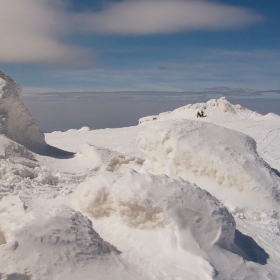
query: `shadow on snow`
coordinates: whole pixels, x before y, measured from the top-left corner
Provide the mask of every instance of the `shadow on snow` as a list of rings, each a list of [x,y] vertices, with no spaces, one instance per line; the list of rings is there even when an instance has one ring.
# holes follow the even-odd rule
[[[265,250],[258,245],[254,240],[253,238],[242,233],[238,230],[236,228],[235,233],[235,237],[236,253],[241,256],[244,260],[249,261],[263,265],[265,265],[269,256],[265,251]]]

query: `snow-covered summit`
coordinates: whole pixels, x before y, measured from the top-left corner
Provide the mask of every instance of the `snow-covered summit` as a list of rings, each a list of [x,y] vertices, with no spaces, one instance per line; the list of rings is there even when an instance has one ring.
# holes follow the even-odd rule
[[[197,112],[204,111],[204,117],[199,119],[207,122],[218,123],[222,123],[238,121],[249,120],[261,120],[264,116],[258,113],[245,108],[238,104],[236,105],[231,104],[226,97],[222,97],[219,99],[212,99],[205,103],[188,104],[188,105],[178,108],[173,111],[167,112],[162,113],[158,115],[144,117],[139,120],[139,124],[144,123],[148,121],[162,120],[171,119],[197,119]]]

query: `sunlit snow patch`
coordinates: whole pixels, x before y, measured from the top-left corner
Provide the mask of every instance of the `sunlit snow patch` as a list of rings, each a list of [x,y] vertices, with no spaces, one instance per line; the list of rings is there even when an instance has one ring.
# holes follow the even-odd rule
[[[219,184],[226,187],[238,189],[240,191],[254,191],[275,200],[279,200],[279,187],[280,183],[279,179],[271,169],[259,156],[256,151],[256,143],[252,138],[242,133],[224,128],[219,126],[198,121],[184,120],[170,120],[166,121],[160,121],[147,125],[144,130],[139,133],[138,138],[138,142],[139,148],[146,154],[146,160],[144,163],[144,170],[157,174],[166,174],[170,176],[181,176],[187,179],[189,171],[198,176],[207,176],[214,180]]]

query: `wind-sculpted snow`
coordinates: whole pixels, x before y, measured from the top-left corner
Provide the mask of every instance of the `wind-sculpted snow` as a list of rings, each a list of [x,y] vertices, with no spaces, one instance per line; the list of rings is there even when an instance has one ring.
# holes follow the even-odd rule
[[[6,237],[6,242],[0,246],[1,262],[1,271],[8,275],[14,273],[29,274],[34,280],[51,279],[77,279],[79,274],[83,279],[89,279],[90,275],[100,274],[103,276],[93,277],[96,279],[113,279],[111,273],[117,275],[121,269],[118,263],[117,257],[121,252],[115,247],[104,241],[94,229],[91,221],[80,213],[66,206],[60,205],[54,201],[47,205],[39,201],[30,200],[25,202],[21,201],[18,197],[6,197],[0,208],[0,226]],[[112,266],[108,273],[105,272],[107,267]],[[86,278],[82,275],[87,271]],[[14,210],[11,215],[8,210]]]
[[[139,133],[138,138],[139,148],[146,154],[146,160],[144,163],[144,170],[157,174],[166,174],[172,177],[177,176],[188,177],[188,172],[191,172],[197,176],[206,176],[214,180],[221,185],[230,188],[235,188],[242,192],[247,191],[257,192],[274,200],[280,200],[279,192],[280,180],[267,164],[260,158],[256,151],[256,143],[252,138],[244,134],[215,125],[197,121],[187,120],[170,120],[168,121],[160,121],[147,125],[143,131]]]
[[[174,229],[180,241],[179,244],[180,250],[193,253],[195,255],[200,255],[202,250],[209,252],[217,245],[222,248],[232,251],[234,250],[235,222],[233,218],[226,208],[215,198],[205,191],[194,185],[180,179],[178,180],[171,179],[164,175],[159,176],[148,174],[140,174],[133,170],[113,173],[106,171],[101,173],[88,179],[84,182],[80,184],[73,194],[72,199],[78,210],[82,211],[86,215],[94,219],[93,222],[106,219],[113,219],[120,222],[120,228],[126,226],[126,231],[133,233],[136,230],[155,230],[155,234],[159,230]],[[174,256],[178,253],[174,251]]]
[[[6,74],[0,70],[0,77],[4,82],[0,83],[1,88],[0,105],[0,133],[7,135],[11,139],[23,145],[28,149],[35,152],[40,152],[45,149],[47,145],[45,141],[43,132],[40,129],[28,111],[24,106],[21,100],[21,87],[11,78]]]

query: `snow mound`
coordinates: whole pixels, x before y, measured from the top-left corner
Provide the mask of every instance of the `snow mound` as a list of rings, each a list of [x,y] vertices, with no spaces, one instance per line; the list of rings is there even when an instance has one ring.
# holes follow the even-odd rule
[[[68,278],[71,274],[71,269],[69,269],[69,263],[71,264],[73,271],[81,264],[85,265],[90,263],[92,267],[100,260],[106,260],[106,255],[113,252],[117,254],[121,253],[115,247],[104,241],[92,227],[92,222],[80,213],[66,206],[51,203],[48,205],[42,201],[41,202],[29,201],[24,203],[15,197],[6,198],[7,204],[14,205],[8,209],[2,208],[0,212],[1,219],[0,226],[5,232],[7,239],[7,243],[0,246],[1,258],[1,272],[10,273],[24,273],[28,269],[31,274],[35,275],[35,279],[74,279]],[[69,276],[64,278],[56,278],[62,271],[64,274],[67,267]],[[17,208],[17,212],[9,213],[12,207]],[[96,267],[96,274],[98,271],[98,267]]]
[[[10,77],[7,74],[0,70],[0,93],[1,91],[0,100],[0,133],[7,135],[7,137],[23,145],[28,149],[34,152],[42,152],[47,145],[45,141],[43,132],[40,129],[31,115],[28,111],[23,104],[21,100],[21,87]]]
[[[146,125],[145,129],[138,134],[138,142],[139,148],[146,154],[146,160],[143,166],[145,171],[151,172],[155,174],[166,174],[172,177],[177,176],[188,178],[188,171],[197,176],[205,176],[215,180],[219,184],[225,187],[238,189],[240,192],[247,191],[252,191],[257,192],[264,196],[278,201],[280,200],[279,189],[280,183],[279,178],[263,160],[259,156],[256,150],[256,143],[252,138],[242,133],[212,124],[198,121],[186,120],[170,120],[168,121],[160,121]]]
[[[182,249],[189,250],[194,247],[193,242],[197,244],[197,248],[202,248],[209,251],[214,245],[218,245],[223,248],[231,250],[233,245],[235,232],[235,222],[233,218],[226,208],[215,198],[205,191],[194,185],[181,179],[177,180],[172,179],[164,175],[140,174],[133,170],[122,172],[112,172],[105,171],[81,183],[72,195],[72,201],[77,208],[85,214],[97,220],[112,217],[128,227],[140,230],[149,229],[149,230],[174,226],[178,229],[181,241]],[[190,232],[192,241],[190,243]]]
[[[65,132],[72,132],[83,133],[91,131],[90,130],[90,128],[86,126],[84,126],[79,129],[70,129]],[[53,131],[56,132],[60,132],[61,134],[61,131]]]
[[[205,103],[188,104],[188,105],[181,107],[170,112],[165,112],[158,115],[144,117],[139,120],[139,124],[147,122],[159,120],[178,119],[197,119],[197,112],[203,110],[205,118],[200,118],[199,120],[216,123],[217,122],[222,123],[239,121],[248,120],[259,120],[263,117],[262,115],[245,108],[240,105],[234,105],[229,102],[226,97],[222,97],[219,99],[212,99]]]

